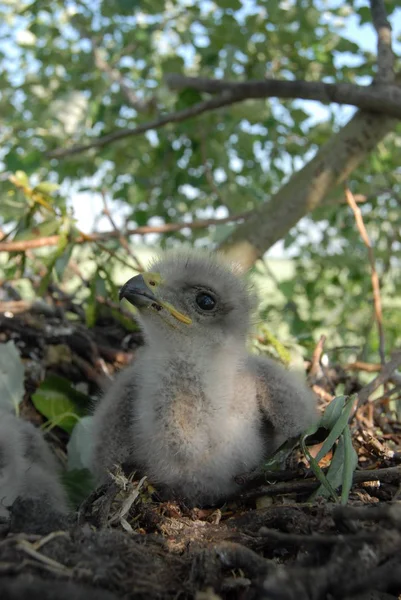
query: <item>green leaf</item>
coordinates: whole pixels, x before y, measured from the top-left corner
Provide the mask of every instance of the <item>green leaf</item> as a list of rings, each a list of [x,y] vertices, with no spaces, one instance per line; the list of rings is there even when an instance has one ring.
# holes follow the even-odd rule
[[[223,9],[238,10],[240,10],[242,6],[240,0],[219,0],[218,6]]]
[[[29,187],[29,180],[27,175],[24,171],[20,170],[17,170],[14,175],[17,182],[23,186],[25,187]]]
[[[59,231],[60,225],[60,221],[57,217],[53,216],[39,224],[32,225],[30,224],[29,228],[19,230],[17,234],[14,236],[14,240],[25,240],[34,239],[37,237],[47,237],[55,234]]]
[[[305,455],[306,456],[312,470],[318,480],[321,484],[320,488],[325,488],[325,493],[333,499],[333,501],[337,502],[337,495],[330,482],[325,475],[319,465],[317,460],[311,455],[307,446],[306,445],[306,441],[307,437],[316,433],[319,428],[319,425],[312,425],[302,437],[300,441],[302,450]],[[311,497],[313,497],[313,493]]]
[[[67,247],[69,243],[69,235],[68,237],[70,223],[68,218],[63,220],[62,225],[63,229],[60,231],[60,235],[57,246],[56,250],[50,258],[47,267],[47,274],[43,277],[39,286],[37,294],[41,296],[45,293],[48,287],[50,281],[52,277],[52,272],[57,262],[64,254]]]
[[[107,292],[105,283],[98,270],[92,277],[90,283],[90,294],[86,305],[85,314],[86,325],[89,329],[95,325],[98,311],[98,306],[96,298],[99,295],[106,298]]]
[[[13,341],[0,344],[0,409],[10,410],[13,409],[18,415],[19,409],[19,405],[24,397],[24,379],[25,371],[24,366],[21,360],[19,352]]]
[[[71,504],[76,510],[80,505],[90,494],[95,488],[95,484],[94,479],[91,473],[88,469],[76,469],[74,470],[64,471],[61,476],[62,482],[67,492],[68,497]]]
[[[344,441],[344,465],[342,486],[341,501],[342,505],[347,504],[353,481],[353,475],[358,463],[358,457],[352,443],[351,433],[350,432],[349,427],[345,427],[343,435]]]
[[[299,437],[295,437],[297,438],[292,438],[283,443],[265,463],[263,464],[262,471],[280,471],[284,469],[287,460],[290,455],[294,449],[299,443]]]
[[[32,401],[36,409],[48,419],[52,426],[58,426],[63,429],[70,434],[80,418],[84,416],[89,412],[91,404],[91,398],[78,391],[66,380],[55,375],[52,375],[47,377],[32,396]]]
[[[90,460],[92,445],[91,443],[92,439],[93,416],[85,416],[79,420],[73,430],[67,445],[68,463],[68,470],[86,469],[90,469]]]
[[[54,264],[54,270],[59,281],[61,282],[66,268],[68,265],[71,258],[72,253],[74,249],[74,244],[69,243],[66,247],[64,252],[59,256],[57,258]]]
[[[193,105],[201,101],[202,99],[201,93],[188,87],[179,93],[178,98],[176,105],[176,110],[181,110]]]
[[[344,407],[346,396],[338,396],[331,401],[326,408],[322,416],[320,421],[320,425],[326,429],[331,430],[337,421],[341,414]]]
[[[356,12],[360,17],[360,23],[362,24],[367,23],[371,24],[371,12],[368,6],[363,6],[358,8]]]
[[[296,281],[292,279],[290,280],[283,281],[278,284],[279,289],[288,300],[291,300],[294,295],[294,291],[296,283]]]
[[[50,182],[41,182],[41,183],[34,187],[33,190],[35,192],[39,192],[47,194],[51,194],[55,191],[59,190],[60,187],[59,184]]]
[[[343,409],[341,414],[333,426],[329,434],[316,457],[316,461],[318,462],[326,455],[347,426],[350,415],[355,399],[355,395],[349,397]]]
[[[339,487],[343,480],[344,458],[344,438],[342,434],[336,448],[329,468],[325,478],[326,481],[311,495],[311,499],[314,499],[319,496],[327,497],[335,495],[333,496],[337,502],[337,496],[334,490]]]

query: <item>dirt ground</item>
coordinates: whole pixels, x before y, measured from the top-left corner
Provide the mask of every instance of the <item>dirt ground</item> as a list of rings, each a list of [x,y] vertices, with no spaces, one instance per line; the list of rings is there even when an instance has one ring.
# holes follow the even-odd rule
[[[247,474],[239,478],[238,498],[220,508],[194,509],[176,501],[162,502],[148,482],[117,478],[112,484],[95,491],[68,520],[38,503],[17,501],[12,510],[11,522],[0,524],[0,598],[4,600],[25,599],[62,600],[136,598],[256,599],[289,600],[358,599],[387,600],[401,598],[401,424],[384,413],[386,397],[380,406],[364,405],[352,421],[353,441],[359,460],[349,503],[345,506],[321,499],[308,503],[309,495],[319,486],[301,455],[296,451],[285,469],[279,473]],[[46,307],[26,304],[21,301],[0,303],[0,342],[14,340],[26,365],[26,393],[21,408],[21,416],[39,425],[45,421],[33,406],[30,397],[47,375],[57,374],[80,386],[90,395],[97,394],[103,380],[135,358],[135,350],[141,342],[139,333],[126,330],[106,309],[94,328],[85,327],[82,313],[63,298]],[[346,391],[367,396],[374,390],[360,383],[359,372],[372,370],[372,382],[378,370],[376,365],[337,365],[322,373],[318,347],[308,366],[310,382],[323,408],[335,396],[337,385],[344,385]],[[66,433],[56,428],[46,437],[61,458],[65,457]],[[66,317],[67,309],[77,317],[73,322]]]

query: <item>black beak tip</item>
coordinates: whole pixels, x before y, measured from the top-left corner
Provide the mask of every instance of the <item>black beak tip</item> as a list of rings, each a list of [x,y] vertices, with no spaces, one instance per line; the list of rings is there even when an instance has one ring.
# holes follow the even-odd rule
[[[126,282],[121,288],[119,292],[119,302],[124,298],[129,302],[135,306],[145,306],[152,302],[157,302],[157,299],[148,287],[142,275],[137,275]]]

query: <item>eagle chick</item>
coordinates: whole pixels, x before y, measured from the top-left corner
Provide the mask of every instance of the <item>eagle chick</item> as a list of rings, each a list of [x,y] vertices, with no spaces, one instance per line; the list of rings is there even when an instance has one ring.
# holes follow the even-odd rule
[[[152,271],[132,278],[121,289],[120,296],[139,308],[138,320],[144,335],[144,346],[138,350],[134,363],[119,374],[97,407],[94,417],[94,439],[92,468],[100,484],[118,464],[147,475],[154,484],[171,491],[191,504],[212,504],[225,499],[239,490],[233,478],[240,473],[254,469],[282,443],[306,429],[316,418],[315,400],[311,391],[295,376],[268,358],[247,354],[246,341],[255,300],[244,280],[215,253],[182,250],[168,253],[153,264]]]

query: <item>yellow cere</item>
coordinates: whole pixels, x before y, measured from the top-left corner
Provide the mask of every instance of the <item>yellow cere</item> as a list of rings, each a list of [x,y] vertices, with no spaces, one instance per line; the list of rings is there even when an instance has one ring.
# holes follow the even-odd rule
[[[142,276],[145,283],[148,288],[149,288],[153,293],[155,288],[157,288],[162,282],[161,274],[150,272],[146,273],[143,273]]]

